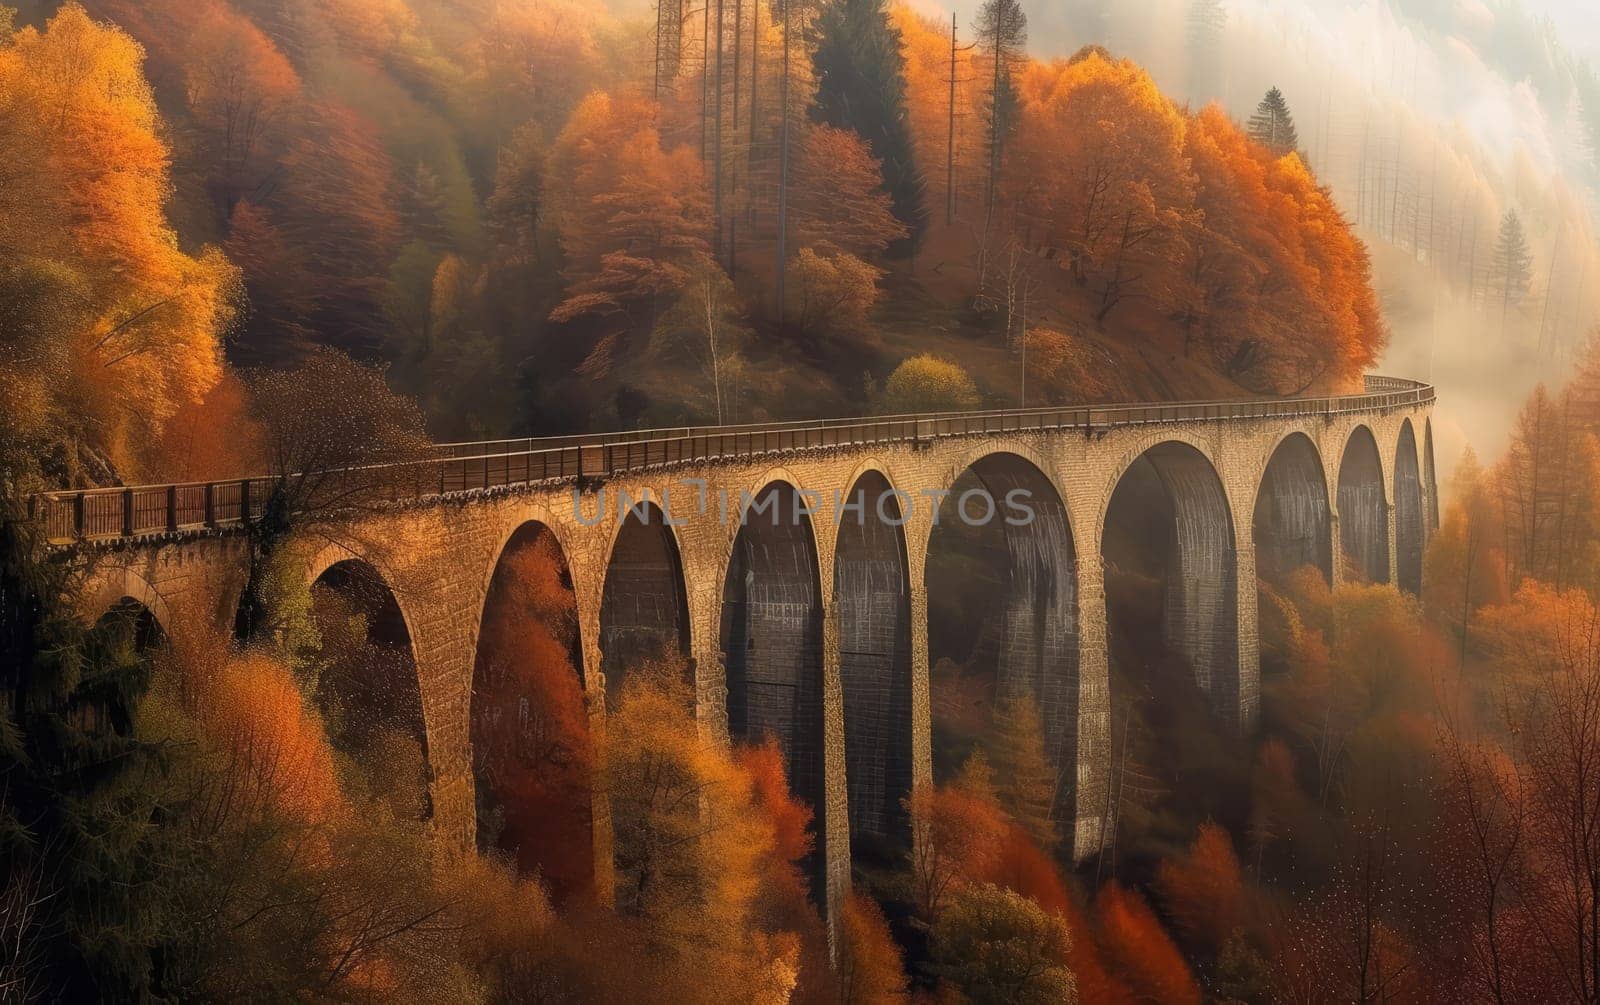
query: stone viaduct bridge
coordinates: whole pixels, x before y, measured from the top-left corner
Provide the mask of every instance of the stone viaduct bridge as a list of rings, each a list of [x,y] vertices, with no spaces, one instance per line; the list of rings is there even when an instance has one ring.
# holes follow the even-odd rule
[[[992,553],[1005,569],[996,672],[999,692],[1034,697],[1060,781],[1056,810],[1061,835],[1079,858],[1095,853],[1105,834],[1112,702],[1102,544],[1115,507],[1136,488],[1162,504],[1164,641],[1186,658],[1223,728],[1250,729],[1259,701],[1257,578],[1312,563],[1334,586],[1351,575],[1420,592],[1423,548],[1438,519],[1430,418],[1434,389],[1408,380],[1367,377],[1365,393],[1335,397],[1016,410],[655,431],[444,446],[391,486],[383,503],[294,531],[283,550],[306,585],[348,578],[354,569],[382,585],[419,699],[433,825],[443,840],[471,848],[476,828],[472,724],[484,611],[509,548],[535,535],[553,537],[570,572],[589,715],[603,729],[605,698],[643,653],[681,653],[693,675],[700,728],[725,741],[775,735],[787,755],[791,787],[816,808],[818,898],[830,918],[850,879],[852,838],[904,828],[899,799],[932,775],[927,568],[946,527],[988,521],[1005,542]],[[90,557],[87,616],[137,602],[170,638],[231,627],[247,576],[247,522],[260,517],[271,479],[107,489],[54,494],[38,501],[53,540]],[[609,816],[595,806],[596,862],[610,862]]]

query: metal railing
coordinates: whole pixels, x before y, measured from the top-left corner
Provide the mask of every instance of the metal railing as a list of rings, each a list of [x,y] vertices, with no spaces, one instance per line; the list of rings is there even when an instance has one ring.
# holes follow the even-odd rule
[[[744,457],[770,453],[881,443],[914,443],[955,436],[1075,429],[1087,432],[1130,425],[1321,416],[1412,407],[1435,400],[1432,385],[1398,378],[1367,376],[1364,394],[1280,399],[1201,401],[938,413],[646,430],[434,445],[423,459],[317,475],[320,480],[371,486],[366,498],[399,501],[531,483],[604,477],[657,466]],[[100,540],[240,525],[257,518],[278,480],[268,476],[228,481],[105,488],[49,493],[35,498],[33,508],[52,541]]]

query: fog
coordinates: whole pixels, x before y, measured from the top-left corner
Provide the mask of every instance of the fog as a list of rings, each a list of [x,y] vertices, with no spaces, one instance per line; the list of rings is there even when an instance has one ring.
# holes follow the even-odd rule
[[[1086,43],[1100,43],[1147,66],[1166,92],[1193,105],[1219,100],[1235,118],[1246,120],[1268,87],[1281,88],[1295,117],[1303,154],[1368,242],[1392,340],[1380,370],[1435,380],[1441,390],[1434,431],[1442,481],[1469,442],[1486,459],[1499,454],[1521,401],[1538,381],[1559,382],[1600,313],[1600,253],[1594,220],[1600,179],[1590,135],[1600,120],[1600,86],[1583,56],[1567,51],[1547,9],[1532,10],[1513,0],[1218,0],[1226,22],[1211,28],[1192,22],[1193,0],[1036,0],[1028,4],[1031,51],[1040,58],[1064,57]],[[1495,244],[1506,212],[1519,215],[1532,259],[1527,288],[1507,293],[1494,274]],[[950,5],[914,0],[919,8],[949,16]]]

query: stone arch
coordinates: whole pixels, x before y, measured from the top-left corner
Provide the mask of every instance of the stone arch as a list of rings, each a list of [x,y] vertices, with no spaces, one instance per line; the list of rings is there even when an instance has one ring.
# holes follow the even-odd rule
[[[169,641],[166,626],[143,600],[131,595],[123,595],[107,602],[98,602],[90,610],[99,610],[99,614],[89,625],[88,640],[120,655],[128,645],[137,661],[147,664]],[[116,690],[81,695],[69,713],[80,728],[93,731],[108,728],[117,735],[128,735],[134,728],[133,708]]]
[[[131,642],[136,653],[145,656],[166,645],[170,639],[166,625],[145,600],[131,595],[124,595],[106,606],[93,625],[97,631],[107,628],[119,621],[126,625],[131,634]]]
[[[940,505],[928,540],[924,580],[929,606],[929,655],[936,663],[933,705],[946,711],[935,715],[935,766],[947,777],[996,724],[991,715],[1008,701],[1031,698],[1038,712],[1045,753],[1056,772],[1057,786],[1051,811],[1061,835],[1069,834],[1072,826],[1059,818],[1076,805],[1079,687],[1078,556],[1064,498],[1043,468],[1018,450],[981,451],[957,473]],[[989,704],[987,715],[955,714],[963,702],[971,708]],[[1026,493],[1014,497],[1024,508],[1007,503],[1013,493]]]
[[[1332,581],[1332,535],[1329,496],[1322,458],[1310,438],[1297,430],[1280,439],[1262,473],[1253,510],[1252,533],[1258,574],[1270,580],[1279,580],[1306,564],[1316,567],[1328,582]]]
[[[477,846],[510,855],[523,873],[540,872],[557,902],[590,895],[595,889],[594,809],[590,793],[594,753],[584,683],[583,649],[576,594],[566,549],[552,524],[528,518],[506,533],[484,592],[476,637],[468,714]]]
[[[1435,470],[1434,446],[1430,416],[1424,420],[1424,452],[1423,471],[1424,485],[1428,501],[1429,532],[1436,532],[1440,525],[1440,515],[1439,496]]]
[[[684,659],[689,679],[693,680],[693,667],[687,663],[692,652],[689,611],[678,538],[661,507],[650,501],[630,507],[625,517],[617,522],[606,560],[599,616],[599,646],[608,702],[616,701],[631,665],[661,659]]]
[[[1357,425],[1348,436],[1339,467],[1337,499],[1341,551],[1345,565],[1366,581],[1380,583],[1389,582],[1389,524],[1382,459],[1372,430],[1367,425]]]
[[[1235,522],[1225,485],[1211,458],[1196,445],[1182,440],[1163,440],[1141,451],[1123,470],[1113,487],[1102,517],[1102,554],[1108,578],[1117,571],[1134,572],[1151,583],[1161,606],[1160,634],[1168,650],[1186,659],[1195,681],[1214,709],[1230,722],[1239,719],[1242,665],[1238,624],[1238,565]],[[1138,569],[1120,570],[1123,563]]]
[[[531,496],[514,500],[498,510],[490,551],[477,553],[482,563],[475,597],[480,607],[486,603],[496,576],[502,572],[505,557],[513,544],[526,538],[536,528],[550,536],[567,570],[566,574],[581,612],[587,600],[599,598],[592,591],[593,580],[582,569],[570,563],[573,557],[585,554],[582,543],[575,534],[575,528],[560,518],[562,508],[559,503],[547,504],[541,497]],[[620,521],[615,520],[615,501],[608,491],[605,504],[612,510],[607,514],[585,510],[580,513],[566,512],[592,522],[610,521],[613,535],[620,529]],[[482,625],[481,618],[473,626],[469,642],[475,650]],[[561,501],[572,500],[571,489],[549,497]],[[586,687],[591,683],[587,676],[588,666],[579,666],[579,672]],[[597,506],[586,492],[578,498]],[[596,566],[603,569],[605,564],[596,562]]]
[[[813,832],[821,838],[828,834],[824,749],[823,611],[817,547],[811,517],[803,512],[795,483],[781,479],[759,489],[741,514],[724,578],[719,639],[726,672],[728,730],[734,742],[757,743],[771,736],[783,753],[791,791],[814,808]],[[827,888],[824,870],[830,851],[819,838],[806,871],[813,876],[812,894],[821,901]]]
[[[1411,421],[1408,417],[1402,421],[1396,451],[1394,474],[1395,533],[1397,584],[1402,590],[1420,596],[1422,587],[1423,559],[1426,531],[1423,507],[1424,493],[1419,467],[1417,443]]]
[[[96,570],[93,579],[96,585],[90,592],[82,608],[92,624],[99,624],[113,614],[130,610],[129,605],[136,605],[160,631],[162,639],[172,639],[172,632],[179,629],[173,610],[165,598],[144,575],[125,565]]]
[[[324,662],[312,698],[323,714],[331,744],[363,768],[373,794],[388,799],[398,813],[424,820],[433,815],[428,734],[416,657],[414,636],[400,600],[375,566],[354,556],[314,564],[309,589],[312,615],[318,626]]]
[[[909,568],[903,529],[916,502],[895,489],[880,470],[866,470],[848,484],[837,519],[833,599],[836,617],[845,732],[845,759],[851,842],[883,838],[902,846],[910,835],[901,802],[911,791],[913,769],[913,733],[911,717],[911,614]]]

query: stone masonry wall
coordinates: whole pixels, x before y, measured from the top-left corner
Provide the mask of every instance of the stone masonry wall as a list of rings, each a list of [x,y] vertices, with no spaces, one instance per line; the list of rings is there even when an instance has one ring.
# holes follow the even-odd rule
[[[1395,541],[1395,475],[1403,421],[1424,430],[1428,405],[1392,411],[1271,419],[1195,421],[1104,429],[1020,432],[818,449],[683,465],[629,474],[576,493],[571,485],[535,485],[466,493],[359,516],[349,526],[306,534],[292,543],[308,584],[336,561],[357,557],[376,568],[395,594],[410,633],[423,701],[438,836],[453,847],[471,848],[475,829],[469,714],[476,644],[487,590],[505,543],[520,526],[535,520],[553,532],[571,568],[579,617],[584,680],[596,729],[604,729],[605,686],[600,649],[601,599],[618,520],[619,493],[634,502],[647,497],[669,509],[680,558],[701,729],[721,742],[727,741],[727,686],[719,638],[723,583],[738,527],[741,499],[778,480],[815,493],[814,541],[823,618],[822,701],[825,904],[831,928],[850,876],[844,716],[834,576],[838,529],[834,498],[872,471],[902,493],[911,639],[910,716],[913,785],[932,781],[925,568],[936,500],[967,468],[991,453],[1009,453],[1036,467],[1064,504],[1075,557],[1078,659],[1071,843],[1077,857],[1093,855],[1102,839],[1110,753],[1107,647],[1101,544],[1107,509],[1120,477],[1146,450],[1166,442],[1187,444],[1209,463],[1221,482],[1233,528],[1231,588],[1235,679],[1216,683],[1229,700],[1226,728],[1251,729],[1260,703],[1254,548],[1250,532],[1257,493],[1270,456],[1287,435],[1301,431],[1316,445],[1325,486],[1337,486],[1344,448],[1358,425],[1371,429],[1381,457],[1389,578],[1395,579],[1394,556],[1419,545]],[[239,536],[213,533],[205,536],[163,535],[85,549],[93,559],[85,615],[96,616],[124,596],[146,604],[170,636],[231,625],[243,583],[246,556]],[[597,862],[610,862],[610,825],[605,806],[595,807]],[[1430,464],[1422,467],[1422,512],[1433,513],[1438,503]],[[1341,531],[1337,498],[1329,499],[1328,544],[1335,554]]]

